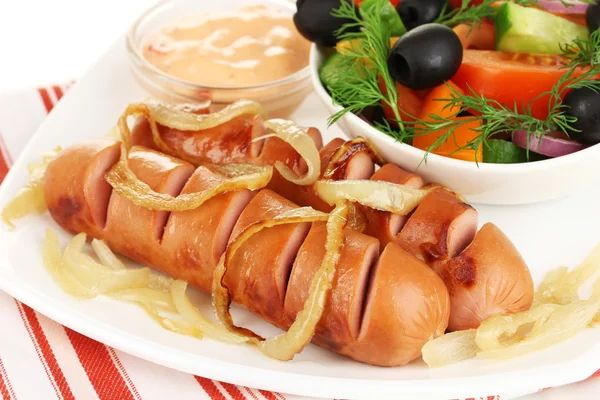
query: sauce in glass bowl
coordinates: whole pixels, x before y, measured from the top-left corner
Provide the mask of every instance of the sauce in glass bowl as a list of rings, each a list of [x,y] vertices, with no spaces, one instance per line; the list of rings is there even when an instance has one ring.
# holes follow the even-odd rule
[[[250,5],[229,11],[210,12],[190,17],[174,22],[153,35],[144,47],[143,54],[146,60],[160,70],[172,76],[186,81],[204,85],[217,85],[223,87],[235,87],[262,84],[282,79],[308,66],[310,43],[298,33],[289,14],[261,5]]]

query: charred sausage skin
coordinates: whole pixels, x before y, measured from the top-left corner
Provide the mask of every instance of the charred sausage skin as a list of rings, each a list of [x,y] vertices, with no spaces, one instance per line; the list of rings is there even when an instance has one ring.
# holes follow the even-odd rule
[[[73,145],[50,163],[45,175],[44,190],[51,216],[64,228],[71,232],[82,232],[105,241],[114,249],[124,255],[209,292],[213,271],[229,240],[233,240],[248,225],[299,206],[268,189],[253,193],[246,191],[226,193],[213,198],[195,210],[168,213],[151,211],[135,205],[114,192],[104,177],[107,170],[119,160],[119,144],[111,141],[96,141]],[[426,341],[445,333],[450,315],[450,297],[442,280],[426,265],[393,243],[388,244],[380,256],[378,239],[346,228],[340,260],[329,298],[313,339],[314,343],[359,361],[380,366],[401,366],[418,357]],[[235,302],[282,329],[289,327],[306,298],[312,276],[319,267],[324,256],[326,231],[323,223],[299,223],[264,229],[242,245],[234,257],[224,278]],[[137,176],[157,191],[175,196],[208,188],[225,177],[205,166],[194,169],[189,163],[137,145],[129,153],[130,167]],[[74,169],[72,180],[65,180],[63,174]]]
[[[444,280],[452,295],[451,330],[477,328],[482,320],[496,313],[508,313],[526,310],[532,305],[534,288],[530,272],[525,262],[509,239],[497,228],[484,227],[477,233],[478,219],[476,210],[448,191],[437,190],[426,197],[413,213],[405,217],[363,207],[367,222],[364,233],[380,240],[380,250],[385,249],[388,243],[395,243],[434,269]],[[393,164],[386,164],[376,171],[372,159],[364,153],[358,152],[349,159],[341,175],[332,179],[369,179],[390,182],[421,189],[426,183],[419,175],[404,170]],[[301,206],[309,206],[327,212],[333,208],[322,201],[311,186],[298,186],[276,175],[268,188]],[[244,161],[272,164],[278,160],[285,161],[291,167],[298,164],[289,162],[299,156],[291,147],[277,138],[268,138],[263,145],[263,149],[274,148],[276,143],[280,151],[267,152],[269,156],[249,157]],[[322,176],[334,152],[345,144],[344,139],[336,138],[321,148],[322,138],[315,138],[318,131],[313,128],[310,132],[320,151]],[[456,266],[468,258],[473,260],[469,269],[472,273],[473,281],[456,278],[458,271],[467,271]],[[218,141],[227,139],[227,135],[220,136],[212,134],[211,138]],[[149,133],[137,132],[140,139]],[[488,285],[492,285],[488,291],[481,289]],[[480,249],[473,255],[473,247]],[[487,252],[489,256],[484,256],[482,252]],[[296,171],[302,173],[302,168]]]

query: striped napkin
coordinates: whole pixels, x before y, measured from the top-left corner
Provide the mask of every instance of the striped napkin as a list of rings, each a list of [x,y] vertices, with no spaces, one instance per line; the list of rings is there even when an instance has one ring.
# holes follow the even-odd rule
[[[60,325],[0,291],[0,393],[3,399],[91,399],[110,400],[133,399],[164,399],[174,395],[179,400],[191,399],[230,400],[301,400],[299,396],[292,396],[223,383],[173,370],[142,360],[123,352],[111,348]],[[72,84],[45,87],[0,95],[0,184],[6,175],[14,160],[40,124]],[[500,400],[500,396],[489,396],[482,400]]]

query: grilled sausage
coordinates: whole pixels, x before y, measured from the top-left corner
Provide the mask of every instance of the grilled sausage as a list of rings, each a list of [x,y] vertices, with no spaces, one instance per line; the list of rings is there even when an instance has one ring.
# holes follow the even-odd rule
[[[118,160],[119,149],[114,142],[91,142],[71,146],[50,163],[46,172],[44,188],[48,205],[55,205],[68,196],[71,205],[69,213],[56,206],[49,207],[51,216],[63,227],[73,232],[85,232],[106,242],[122,254],[176,278],[183,279],[202,290],[208,291],[216,261],[225,249],[224,243],[235,239],[247,226],[298,206],[266,188],[255,195],[246,191],[218,195],[195,210],[169,213],[151,211],[135,205],[114,192],[104,179],[104,173]],[[401,366],[418,357],[426,341],[442,334],[447,327],[450,310],[449,294],[441,278],[422,262],[391,242],[379,257],[379,242],[374,238],[346,228],[338,268],[324,312],[312,342],[359,361],[382,366]],[[311,279],[324,257],[325,227],[323,223],[301,223],[266,228],[244,243],[233,258],[224,280],[235,302],[283,329],[288,328],[307,295]],[[209,187],[226,178],[208,167],[199,167],[195,170],[187,163],[149,149],[137,147],[129,153],[130,168],[142,180],[159,192],[177,196],[181,192],[189,193]],[[77,170],[75,179],[66,182],[63,175],[67,170]],[[104,227],[102,215],[108,215],[108,221]]]
[[[364,233],[380,240],[380,250],[385,249],[388,243],[394,242],[441,274],[447,262],[456,258],[475,238],[478,224],[476,210],[448,191],[440,189],[428,195],[411,215],[402,216],[363,207],[361,209],[367,221]],[[500,297],[492,301],[486,297],[486,293],[468,287],[463,289],[474,298],[470,303],[465,296],[453,296],[452,327],[476,328],[483,317],[498,313],[507,313],[526,309],[532,305],[533,286],[528,268],[520,259],[518,251],[513,246],[507,248],[507,253],[497,253],[498,261],[494,263],[491,259],[482,259],[481,261],[499,267],[498,275],[504,279],[503,285],[518,287],[523,290],[522,300],[517,308],[508,298]],[[373,162],[365,152],[357,152],[350,158],[332,179],[372,179],[407,185],[416,188],[424,187],[425,182],[417,175],[403,170],[392,164],[386,164],[373,174]],[[270,183],[269,188],[297,204],[303,206],[309,206],[327,212],[333,208],[321,200],[312,186],[298,186],[277,176]],[[341,139],[334,139],[321,149],[321,175],[323,175],[333,154],[346,143]],[[274,152],[270,152],[270,156],[261,161],[273,165],[277,160],[286,162],[291,158],[288,152],[284,158]],[[472,303],[477,303],[480,309],[473,312],[478,318],[468,317],[457,310],[473,309]],[[502,232],[490,233],[501,241]],[[487,270],[488,266],[480,263],[478,269]],[[528,277],[520,283],[516,282],[523,276]],[[250,157],[247,162],[257,162]],[[446,279],[446,284],[451,285],[450,281]],[[225,136],[216,140],[224,140]]]
[[[84,232],[93,237],[98,238],[102,236],[106,221],[106,212],[111,194],[112,188],[104,179],[105,173],[118,161],[120,154],[120,144],[110,140],[93,140],[66,149],[61,152],[61,156],[52,162],[52,167],[45,176],[44,191],[45,200],[50,213],[59,225],[73,233]]]
[[[478,326],[480,322],[495,314],[514,313],[529,309],[533,301],[534,287],[533,281],[525,262],[515,247],[502,231],[495,224],[487,223],[477,233],[474,239],[465,250],[456,256],[445,261],[439,266],[439,273],[448,288],[451,298],[451,316],[449,326],[449,330],[462,330]]]

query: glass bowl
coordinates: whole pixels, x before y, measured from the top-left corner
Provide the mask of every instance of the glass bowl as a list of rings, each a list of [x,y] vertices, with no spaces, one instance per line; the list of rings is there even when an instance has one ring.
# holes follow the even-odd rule
[[[213,11],[229,10],[251,5],[262,5],[282,11],[292,16],[296,10],[295,3],[287,0],[219,0],[215,1],[203,0],[167,0],[159,3],[142,14],[132,25],[127,36],[127,48],[131,68],[136,79],[152,96],[165,101],[180,103],[200,103],[209,100],[218,108],[241,99],[248,99],[261,103],[270,117],[285,118],[297,108],[312,89],[308,63],[306,67],[282,79],[258,85],[233,87],[224,87],[201,85],[173,77],[150,64],[142,55],[142,49],[149,37],[174,21],[186,16]]]

